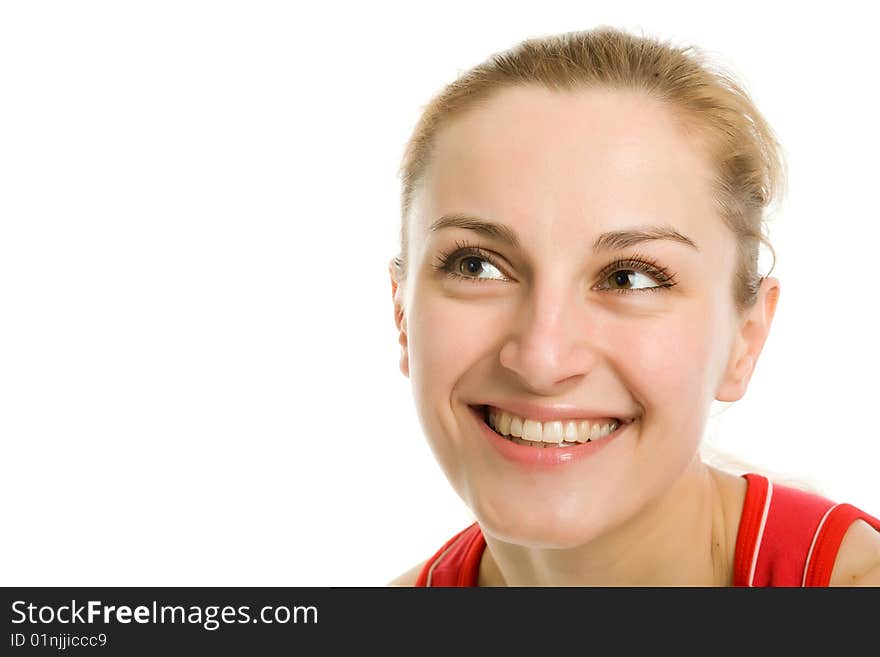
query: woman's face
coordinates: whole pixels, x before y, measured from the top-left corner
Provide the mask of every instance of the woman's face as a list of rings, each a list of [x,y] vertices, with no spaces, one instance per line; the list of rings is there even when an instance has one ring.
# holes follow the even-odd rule
[[[658,102],[636,93],[597,91],[562,94],[532,87],[507,89],[480,108],[455,121],[438,135],[430,166],[417,195],[411,218],[408,279],[400,286],[405,333],[402,369],[412,380],[418,415],[431,447],[450,482],[486,530],[499,539],[536,547],[571,548],[621,524],[664,492],[694,458],[712,400],[727,369],[739,320],[733,306],[734,238],[716,213],[710,189],[711,165],[699,148],[675,125],[669,111]],[[487,405],[527,420],[562,418],[562,430],[605,424],[616,418],[621,426],[609,436],[573,447],[520,445],[494,434],[484,422],[483,409]],[[504,225],[517,244],[496,234],[455,225],[437,228],[437,221],[453,215]]]

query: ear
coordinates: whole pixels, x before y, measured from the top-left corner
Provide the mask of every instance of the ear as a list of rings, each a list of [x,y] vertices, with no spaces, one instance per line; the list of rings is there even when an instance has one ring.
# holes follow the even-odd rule
[[[738,401],[744,395],[758,359],[767,338],[775,312],[780,291],[780,285],[778,279],[767,277],[762,281],[755,304],[747,310],[734,341],[729,361],[716,394],[716,400],[724,402]]]
[[[409,377],[408,347],[407,336],[407,326],[402,299],[403,291],[399,284],[398,277],[398,270],[396,264],[396,258],[392,258],[389,264],[389,271],[391,282],[391,290],[394,307],[394,316],[395,324],[399,333],[399,337],[398,341],[401,347],[400,369],[404,376]]]

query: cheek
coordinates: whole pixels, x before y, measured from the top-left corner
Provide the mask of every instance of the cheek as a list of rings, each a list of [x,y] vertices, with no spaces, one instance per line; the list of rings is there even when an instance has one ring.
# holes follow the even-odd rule
[[[411,377],[414,385],[422,396],[441,395],[448,398],[451,386],[481,349],[485,349],[486,335],[478,310],[471,308],[464,308],[461,304],[447,298],[427,295],[415,295],[408,322],[408,337]]]
[[[680,311],[664,316],[638,321],[629,320],[620,322],[609,341],[611,353],[616,355],[614,365],[623,378],[626,386],[644,408],[648,417],[665,417],[669,421],[677,420],[682,430],[693,423],[686,418],[694,419],[707,411],[713,397],[711,381],[716,367],[712,325],[709,314],[704,311],[685,313]]]
[[[457,386],[466,374],[490,352],[493,330],[497,331],[499,319],[491,310],[478,308],[476,304],[467,304],[436,293],[414,290],[411,309],[407,319],[410,377],[417,410],[425,432],[435,450],[446,449],[441,444],[454,443],[460,431],[452,405]],[[437,454],[443,460],[447,460],[449,455]]]

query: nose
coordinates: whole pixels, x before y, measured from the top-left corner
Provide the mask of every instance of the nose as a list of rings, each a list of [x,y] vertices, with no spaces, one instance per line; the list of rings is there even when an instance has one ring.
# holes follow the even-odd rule
[[[570,292],[571,287],[545,285],[540,289],[536,286],[532,289],[528,302],[519,307],[518,315],[511,322],[511,332],[506,338],[499,355],[501,365],[516,375],[521,383],[537,394],[551,395],[559,392],[560,386],[573,383],[591,372],[597,363],[598,357],[588,310],[583,299]]]

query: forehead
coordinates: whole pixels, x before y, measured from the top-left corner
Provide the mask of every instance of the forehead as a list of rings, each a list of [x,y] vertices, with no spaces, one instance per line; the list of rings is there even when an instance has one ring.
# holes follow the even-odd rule
[[[639,92],[602,90],[557,92],[533,86],[509,88],[456,119],[439,132],[419,196],[417,219],[422,227],[412,233],[424,235],[428,225],[445,212],[462,212],[509,224],[517,230],[558,244],[575,230],[597,233],[631,225],[666,224],[705,242],[722,229],[716,216],[709,184],[713,171],[708,159],[693,137],[687,136],[667,106]]]

